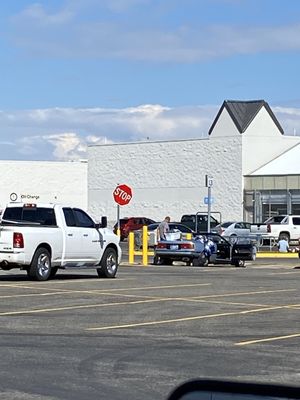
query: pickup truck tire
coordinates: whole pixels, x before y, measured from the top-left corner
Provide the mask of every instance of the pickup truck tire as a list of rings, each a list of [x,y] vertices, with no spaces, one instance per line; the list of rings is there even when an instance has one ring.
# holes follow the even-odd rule
[[[114,278],[117,272],[118,266],[118,260],[117,253],[115,249],[110,247],[106,249],[101,260],[100,264],[100,268],[97,268],[97,272],[99,277],[112,278]]]
[[[29,277],[35,280],[41,281],[45,281],[49,279],[51,274],[51,259],[50,254],[48,250],[44,248],[38,248],[35,253],[32,260],[31,264],[28,270],[27,271]]]
[[[288,232],[281,232],[279,235],[279,240],[286,239],[288,242],[289,244],[290,240],[290,236]]]

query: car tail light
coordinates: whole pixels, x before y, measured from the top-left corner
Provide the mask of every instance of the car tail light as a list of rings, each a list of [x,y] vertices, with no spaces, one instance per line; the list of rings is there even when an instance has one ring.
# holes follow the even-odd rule
[[[267,232],[270,233],[271,233],[271,226],[269,223],[267,226]]]
[[[182,243],[180,246],[181,249],[194,249],[194,244],[192,243]]]
[[[167,248],[167,244],[163,242],[159,242],[157,245],[157,248],[162,249],[166,249]]]
[[[22,233],[14,232],[13,235],[13,247],[16,248],[24,248],[24,241]]]

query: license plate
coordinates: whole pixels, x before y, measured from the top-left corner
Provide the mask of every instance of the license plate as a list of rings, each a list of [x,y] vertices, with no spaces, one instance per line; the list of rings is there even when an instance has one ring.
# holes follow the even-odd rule
[[[170,245],[170,250],[178,250],[178,245]]]

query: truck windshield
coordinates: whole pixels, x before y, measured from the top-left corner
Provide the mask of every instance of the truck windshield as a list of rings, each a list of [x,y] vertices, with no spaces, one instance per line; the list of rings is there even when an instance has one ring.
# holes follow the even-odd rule
[[[53,208],[45,208],[39,207],[35,208],[13,207],[7,207],[3,215],[2,224],[6,224],[10,221],[17,222],[21,222],[36,223],[42,225],[52,226],[56,226],[56,220]]]

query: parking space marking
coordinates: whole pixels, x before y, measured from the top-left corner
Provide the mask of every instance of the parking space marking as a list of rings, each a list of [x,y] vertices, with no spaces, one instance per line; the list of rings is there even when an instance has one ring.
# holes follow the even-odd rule
[[[0,316],[17,315],[36,313],[54,312],[72,309],[88,308],[121,305],[139,304],[144,303],[162,301],[175,301],[198,302],[208,302],[206,299],[216,298],[240,295],[249,295],[270,293],[286,291],[296,291],[296,289],[281,289],[283,290],[245,292],[229,293],[218,295],[207,295],[191,297],[160,297],[152,296],[154,297],[146,296],[137,296],[129,294],[123,294],[115,292],[112,293],[105,290],[80,291],[66,290],[59,292],[51,293],[47,293],[47,295],[62,294],[62,295],[75,293],[94,294],[106,296],[115,296],[131,298],[134,297],[144,299],[137,301],[119,302],[113,303],[78,305],[43,309],[23,310],[3,312],[0,312]],[[295,308],[299,306],[299,304],[294,305],[274,306],[255,304],[256,307],[263,307],[264,310],[271,310],[275,308]],[[28,294],[28,296],[42,296],[46,294],[40,293],[42,294]],[[249,305],[240,303],[240,305]],[[203,285],[210,285],[208,284],[200,284]]]
[[[258,343],[274,341],[281,340],[283,340],[298,337],[300,337],[300,333],[296,333],[296,334],[287,335],[283,336],[272,337],[261,339],[252,340],[248,341],[244,341],[235,343],[236,346],[243,346],[250,345]]]
[[[116,284],[120,281],[127,281],[136,280],[136,278],[118,278],[115,280],[110,279],[106,279],[100,280],[99,278],[95,277],[96,278],[80,279],[74,279],[70,278],[69,280],[60,280],[62,281],[55,280],[47,281],[43,283],[40,282],[38,283],[43,285],[42,287],[37,285],[34,281],[30,287],[28,284],[22,283],[14,283],[14,284],[10,282],[4,283],[0,283],[0,287],[13,288],[46,288],[50,290],[49,287],[50,284],[57,284],[82,283],[112,283]],[[60,289],[54,289],[57,290],[62,290]]]
[[[295,271],[293,270],[294,271],[284,272],[271,273],[268,275],[282,275],[291,274],[295,274],[300,273],[300,271],[298,270]]]
[[[95,304],[91,304],[79,305],[60,307],[40,309],[24,310],[14,311],[0,312],[0,316],[9,316],[30,314],[43,313],[62,311],[80,309],[95,308],[111,306],[128,305],[141,304],[145,303],[158,302],[164,300],[164,299],[157,298],[157,299],[136,300],[132,301],[122,302],[109,303]]]
[[[195,297],[193,298],[197,299],[213,298],[222,297],[241,296],[246,295],[265,294],[281,292],[286,292],[297,291],[297,289],[278,289],[274,290],[266,290],[247,292],[238,292],[222,294],[206,295],[204,295]]]
[[[199,316],[185,317],[167,320],[163,320],[146,322],[137,323],[122,325],[117,325],[101,327],[94,327],[84,329],[87,331],[99,331],[115,329],[120,329],[137,327],[144,326],[165,324],[172,323],[183,322],[187,321],[205,319],[210,318],[214,318],[228,316],[246,315],[246,314],[277,310],[286,308],[293,309],[297,305],[284,305],[282,306],[272,306],[255,309],[240,311],[234,312],[230,312],[215,314],[211,314]]]
[[[210,314],[186,317],[177,318],[165,320],[151,321],[141,322],[129,324],[120,325],[116,325],[97,327],[86,328],[85,331],[101,331],[119,329],[134,328],[136,327],[149,326],[166,324],[184,322],[195,320],[199,320],[206,319],[223,317],[230,316],[235,316],[247,314],[251,313],[264,312],[271,309],[276,310],[283,307],[274,306],[273,308],[269,307],[270,308],[257,309],[242,311],[226,312],[214,314]]]

